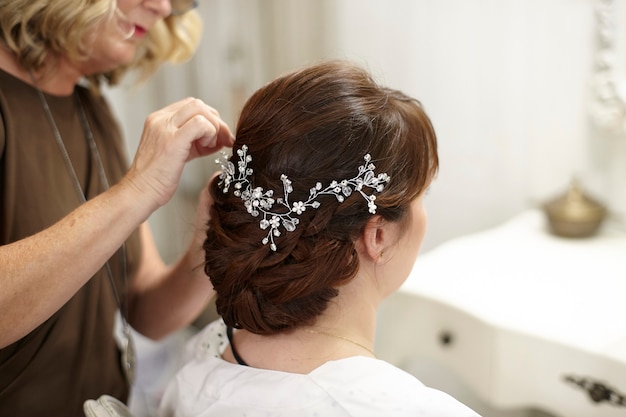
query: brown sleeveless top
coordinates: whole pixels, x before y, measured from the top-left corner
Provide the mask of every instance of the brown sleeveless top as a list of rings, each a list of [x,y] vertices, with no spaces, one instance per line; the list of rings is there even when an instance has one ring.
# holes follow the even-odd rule
[[[0,416],[83,416],[82,403],[108,393],[126,402],[129,390],[120,366],[119,351],[113,337],[114,317],[117,308],[107,273],[103,268],[88,282],[55,314],[25,337],[0,350]],[[47,228],[78,206],[80,201],[35,88],[0,70],[0,245],[11,243]],[[102,191],[96,165],[92,159],[79,117],[75,96],[63,97],[45,95],[47,99],[77,175],[88,200]],[[105,100],[78,86],[74,93],[80,96],[110,184],[116,183],[126,171],[128,165],[118,125]],[[139,261],[140,247],[139,236],[137,231],[126,241],[128,278],[132,279]],[[109,260],[119,292],[123,300],[125,290],[120,250]],[[33,258],[44,254],[32,253]]]

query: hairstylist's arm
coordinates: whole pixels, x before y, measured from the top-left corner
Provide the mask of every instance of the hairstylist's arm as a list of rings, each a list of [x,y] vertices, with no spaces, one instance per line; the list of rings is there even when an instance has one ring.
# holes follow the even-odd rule
[[[213,202],[205,186],[200,196],[196,217],[195,232],[189,244],[188,250],[174,266],[167,268],[160,259],[147,223],[142,228],[143,255],[145,259],[131,289],[129,320],[134,329],[146,336],[156,340],[188,324],[200,314],[214,294],[213,286],[204,271],[204,258],[203,243],[205,238],[210,206]]]
[[[74,210],[51,227],[25,239],[0,247],[0,348],[17,341],[50,317],[97,272],[133,231],[147,219],[151,213],[170,199],[178,184],[185,162],[196,157],[213,153],[223,146],[231,146],[234,139],[229,129],[212,108],[196,99],[185,99],[159,110],[148,117],[137,153],[129,172],[118,184]]]

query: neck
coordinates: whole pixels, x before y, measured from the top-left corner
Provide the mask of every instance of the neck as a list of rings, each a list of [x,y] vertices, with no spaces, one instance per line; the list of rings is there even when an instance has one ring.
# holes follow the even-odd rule
[[[52,95],[65,96],[72,94],[76,85],[82,76],[78,70],[65,58],[58,58],[54,63],[51,71],[42,70],[32,73],[37,81],[36,87],[47,93]],[[34,86],[28,70],[22,67],[15,55],[5,47],[0,47],[0,68],[6,72],[26,83]]]
[[[250,366],[296,373],[308,373],[329,361],[355,356],[373,356],[373,350],[378,299],[367,295],[370,290],[360,282],[364,277],[358,277],[350,283],[341,287],[339,295],[333,299],[325,312],[318,318],[313,326],[298,329],[269,336],[257,335],[243,330],[235,332],[234,340],[238,353]],[[224,359],[235,362],[228,349],[224,354]],[[275,354],[281,352],[280,356]]]
[[[332,300],[325,312],[316,320],[315,324],[307,329],[314,332],[330,334],[339,338],[345,338],[362,345],[371,350],[373,349],[376,326],[376,315],[380,299],[366,276],[357,276],[349,283],[339,288],[339,295]]]

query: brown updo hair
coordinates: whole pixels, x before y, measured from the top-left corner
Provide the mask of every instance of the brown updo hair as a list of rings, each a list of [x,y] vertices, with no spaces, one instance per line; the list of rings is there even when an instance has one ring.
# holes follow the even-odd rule
[[[290,201],[306,201],[311,187],[320,181],[324,187],[334,180],[349,179],[356,176],[366,154],[370,154],[376,167],[375,173],[386,173],[392,178],[382,192],[376,194],[377,215],[391,222],[406,221],[411,203],[428,185],[438,169],[436,136],[431,123],[418,101],[398,91],[378,85],[365,70],[349,62],[332,61],[320,63],[280,77],[261,88],[251,96],[243,107],[236,130],[236,142],[231,160],[237,167],[236,151],[246,144],[252,160],[249,166],[254,171],[250,179],[252,186],[274,191],[275,198],[282,196],[281,174],[287,174],[293,185]],[[294,232],[283,231],[276,241],[278,248],[275,252],[261,242],[268,232],[259,227],[260,218],[251,216],[232,189],[225,194],[217,177],[209,186],[214,202],[204,247],[206,255],[205,270],[217,293],[217,311],[228,325],[259,334],[271,334],[313,323],[338,293],[337,288],[351,280],[359,268],[355,244],[371,216],[365,198],[355,192],[341,204],[333,195],[319,197],[320,208],[308,209],[298,217],[300,222]]]

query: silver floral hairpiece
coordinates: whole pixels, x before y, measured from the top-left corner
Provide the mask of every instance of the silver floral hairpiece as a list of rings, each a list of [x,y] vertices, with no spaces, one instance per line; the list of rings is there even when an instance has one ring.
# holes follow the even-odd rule
[[[322,204],[316,199],[322,195],[334,195],[337,199],[341,203],[355,191],[359,192],[367,202],[370,213],[375,214],[377,207],[375,203],[376,196],[372,194],[368,196],[363,190],[364,186],[371,188],[376,192],[381,192],[386,184],[390,181],[390,176],[385,173],[374,174],[375,167],[369,154],[364,155],[365,164],[359,166],[357,176],[352,178],[339,181],[333,180],[325,189],[320,182],[316,183],[315,187],[310,189],[308,200],[295,202],[290,206],[289,196],[293,189],[291,180],[283,173],[280,178],[283,184],[283,198],[274,198],[274,190],[265,190],[261,187],[253,187],[249,179],[254,170],[247,165],[252,161],[252,157],[247,154],[248,146],[242,145],[241,149],[236,151],[239,158],[237,170],[226,153],[222,151],[220,159],[215,160],[222,168],[219,186],[223,187],[223,192],[227,193],[232,184],[234,189],[233,194],[243,200],[248,213],[254,217],[263,216],[259,227],[264,230],[269,229],[267,236],[261,240],[264,245],[269,243],[272,251],[278,250],[273,238],[281,235],[280,226],[289,232],[294,231],[299,223],[299,219],[293,216],[299,216],[309,207],[316,209]],[[282,213],[271,211],[275,203],[285,207],[286,211]]]

